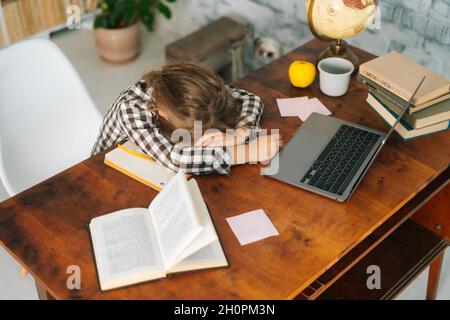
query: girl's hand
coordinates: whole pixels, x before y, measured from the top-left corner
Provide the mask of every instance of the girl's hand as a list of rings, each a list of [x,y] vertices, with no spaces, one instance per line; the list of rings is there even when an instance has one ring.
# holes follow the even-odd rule
[[[196,143],[196,146],[209,147],[229,147],[244,144],[246,140],[250,133],[250,129],[246,127],[242,127],[234,130],[233,134],[229,134],[221,132],[215,132],[203,135]]]
[[[266,164],[270,162],[277,154],[284,143],[280,134],[275,134],[269,135],[260,136],[249,144],[249,157],[248,159],[250,163],[254,163],[259,162]]]
[[[239,145],[232,147],[231,152],[231,163],[234,165],[242,164],[246,163],[255,164],[259,162],[266,164],[270,162],[277,154],[280,148],[284,144],[280,134],[270,135],[260,136],[248,144]]]

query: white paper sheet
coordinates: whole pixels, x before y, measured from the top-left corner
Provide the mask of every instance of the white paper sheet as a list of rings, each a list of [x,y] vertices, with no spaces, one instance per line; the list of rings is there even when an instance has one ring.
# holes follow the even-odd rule
[[[242,214],[232,217],[226,219],[241,245],[245,245],[251,243],[270,237],[279,235],[277,230],[263,210],[257,210]]]
[[[305,111],[309,110],[309,108],[308,97],[301,97],[297,98],[277,99],[277,103],[282,117],[299,116],[299,114]]]
[[[314,112],[319,113],[325,115],[331,115],[331,112],[316,98],[310,99],[307,97],[298,97],[300,98],[277,99],[277,103],[282,117],[298,116],[302,121],[306,121],[309,116]]]

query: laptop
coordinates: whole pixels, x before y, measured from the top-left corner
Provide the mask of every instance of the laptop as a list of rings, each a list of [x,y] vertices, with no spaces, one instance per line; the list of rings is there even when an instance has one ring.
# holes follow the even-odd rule
[[[408,111],[415,96],[425,79],[424,76],[396,121],[387,133],[351,123],[335,118],[313,113],[296,132],[291,140],[280,153],[278,159],[274,159],[262,172],[270,177],[341,202],[347,201],[356,189],[379,153],[387,140],[391,136],[399,122]]]

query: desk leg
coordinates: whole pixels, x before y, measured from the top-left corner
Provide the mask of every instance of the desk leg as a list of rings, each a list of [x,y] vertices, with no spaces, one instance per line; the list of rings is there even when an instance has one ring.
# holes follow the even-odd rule
[[[38,294],[39,300],[54,300],[54,298],[46,291],[44,287],[43,287],[36,281],[35,280],[36,289]]]
[[[440,274],[443,260],[443,258],[445,251],[440,254],[440,255],[436,257],[434,261],[430,264],[428,280],[427,291],[426,299],[429,300],[435,300],[439,283]]]

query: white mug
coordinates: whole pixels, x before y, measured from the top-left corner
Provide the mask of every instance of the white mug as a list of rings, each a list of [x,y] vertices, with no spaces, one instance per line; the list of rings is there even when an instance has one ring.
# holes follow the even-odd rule
[[[323,93],[329,96],[334,97],[338,97],[346,94],[349,88],[350,81],[354,68],[353,64],[349,61],[343,58],[331,57],[320,61],[318,65],[319,72],[320,76],[320,88]]]

